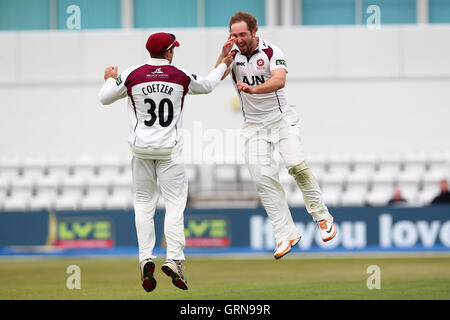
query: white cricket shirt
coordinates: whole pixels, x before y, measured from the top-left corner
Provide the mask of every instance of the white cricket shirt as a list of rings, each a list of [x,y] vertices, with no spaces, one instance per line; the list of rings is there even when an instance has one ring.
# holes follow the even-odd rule
[[[259,36],[259,43],[257,48],[250,57],[240,52],[236,45],[233,50],[237,52],[234,60],[231,65],[231,75],[237,91],[236,83],[241,81],[246,83],[251,86],[255,86],[261,84],[270,79],[272,70],[279,68],[287,70],[286,62],[282,51],[277,47],[267,42]],[[284,89],[280,89],[271,93],[257,94],[253,94],[242,92],[238,92],[245,122],[257,123],[261,123],[273,120],[281,114],[288,106],[285,94]]]
[[[146,64],[139,65],[130,67],[120,74],[117,79],[110,78],[106,80],[99,93],[99,98],[102,104],[110,104],[119,99],[128,96],[128,110],[130,125],[130,129],[128,141],[135,155],[142,155],[144,149],[170,149],[182,143],[182,113],[185,94],[202,94],[211,92],[219,83],[226,69],[226,65],[222,63],[215,68],[207,77],[201,77],[190,74],[182,69],[171,65],[168,60],[150,58]]]

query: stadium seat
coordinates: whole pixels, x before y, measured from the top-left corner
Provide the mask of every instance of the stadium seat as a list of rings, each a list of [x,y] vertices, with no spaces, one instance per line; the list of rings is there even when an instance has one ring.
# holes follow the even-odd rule
[[[131,166],[126,166],[122,169],[124,170],[116,177],[114,177],[119,179],[119,180],[123,178],[127,179],[129,182],[129,184],[132,184],[132,170]]]
[[[215,190],[237,190],[238,182],[238,172],[237,167],[233,164],[215,164],[213,167],[213,179],[215,186]]]
[[[132,186],[132,178],[130,173],[128,172],[124,172],[124,173],[112,179],[111,184],[112,190],[113,192],[118,189],[127,189],[131,190]]]
[[[5,177],[0,176],[0,198],[5,198],[9,195],[10,183],[10,179]]]
[[[294,190],[297,186],[295,180],[289,173],[286,167],[285,167],[283,163],[280,167],[279,172],[279,176],[280,182],[285,189]]]
[[[353,172],[358,173],[370,175],[372,175],[376,169],[377,159],[376,155],[373,153],[357,153],[357,154],[353,156]]]
[[[86,179],[82,176],[75,175],[71,175],[61,181],[61,193],[55,200],[55,209],[60,210],[74,210],[78,209],[80,205],[80,201],[84,194],[85,190],[85,185]]]
[[[185,166],[186,174],[188,178],[188,181],[193,183],[198,181],[199,175],[199,168],[194,164],[186,164]]]
[[[132,178],[131,169],[125,168],[123,172],[118,176],[115,177],[111,182],[111,190],[110,195],[106,198],[105,203],[105,208],[112,209],[128,209],[132,207],[133,200],[132,193]]]
[[[52,176],[58,179],[64,179],[70,175],[72,173],[73,161],[71,158],[67,157],[52,157],[48,160],[47,169],[47,174],[48,176]]]
[[[446,170],[440,170],[434,169],[436,170],[429,170],[424,173],[422,177],[423,188],[434,187],[439,187],[439,183],[444,179],[449,179],[450,175],[449,174]]]
[[[238,165],[239,177],[240,181],[243,182],[253,182],[252,178],[248,169],[247,165],[243,164],[239,164],[241,165]]]
[[[41,179],[47,172],[47,162],[45,158],[33,157],[27,157],[23,160],[22,165],[22,175],[25,176],[32,178],[36,180]]]
[[[316,178],[320,180],[321,176],[326,172],[327,168],[326,158],[325,155],[319,154],[308,154],[306,157],[306,163],[308,167],[309,167]]]
[[[85,155],[86,156],[81,156],[77,157],[74,161],[73,170],[73,174],[80,177],[87,178],[96,174],[97,172],[97,166],[96,159],[93,157]]]
[[[16,198],[22,198],[26,199],[30,198],[34,195],[35,191],[35,179],[30,177],[25,176],[21,176],[19,177],[11,180],[10,191],[11,195],[9,196]]]
[[[22,211],[24,210],[28,210],[29,200],[33,197],[35,190],[35,182],[33,178],[22,176],[18,177],[10,180],[9,196],[5,198],[3,204],[4,210],[9,210],[14,211],[18,210]]]
[[[105,205],[106,199],[110,194],[113,176],[111,175],[118,175],[118,173],[106,172],[102,174],[91,176],[86,179],[86,187],[84,196],[80,200],[80,209],[103,209]]]
[[[32,211],[49,210],[55,209],[54,208],[54,204],[56,197],[50,198],[52,197],[46,197],[36,196],[31,198],[30,197],[29,202],[28,209]]]
[[[36,196],[55,197],[59,194],[61,185],[61,179],[55,176],[45,176],[35,181],[37,182],[36,183]]]
[[[375,173],[369,169],[365,170],[355,170],[351,172],[345,177],[345,181],[347,185],[359,185],[365,188],[367,188],[370,184]]]
[[[345,170],[340,170],[342,171],[327,172],[322,176],[320,181],[319,181],[325,203],[329,206],[336,206],[340,205],[340,200],[343,189],[345,178]]]
[[[132,174],[131,169],[125,169],[122,173],[117,176],[114,177],[111,181],[112,192],[115,192],[115,190],[124,189],[131,190],[132,186]]]
[[[259,201],[259,197],[256,190],[256,186],[252,179],[250,175],[250,173],[246,165],[244,164],[238,164],[239,176],[239,186],[242,193],[241,195],[246,194],[248,198],[252,198],[252,197],[257,201]]]
[[[50,209],[54,207],[54,203],[59,194],[60,190],[60,183],[61,183],[60,179],[55,176],[50,176],[46,175],[36,181],[36,187],[35,196],[30,199],[29,205],[31,210],[37,210]]]
[[[104,173],[104,174],[92,176],[88,177],[85,181],[86,189],[86,195],[94,197],[98,196],[99,197],[107,196],[110,192],[111,187],[114,179],[119,177],[119,175],[114,176]]]
[[[81,196],[63,194],[55,199],[54,205],[54,209],[57,210],[76,210],[80,209],[80,202]]]
[[[366,192],[348,190],[344,192],[343,192],[341,196],[341,200],[340,204],[343,206],[362,206],[366,204]]]
[[[97,165],[98,175],[100,175],[114,177],[120,174],[124,169],[125,165],[123,160],[121,157],[117,156],[109,155],[111,156],[107,156],[101,157],[98,161]]]
[[[82,210],[101,210],[105,208],[106,198],[106,196],[100,197],[101,196],[95,197],[89,196],[85,196],[80,199],[79,204],[79,208]]]
[[[366,197],[366,202],[368,205],[375,206],[384,206],[388,203],[392,196],[392,191],[388,191],[384,189],[380,190],[375,190],[368,193]]]
[[[66,195],[82,196],[85,193],[86,179],[85,177],[76,175],[71,175],[61,180],[61,194]]]
[[[351,169],[352,161],[350,154],[342,153],[334,153],[336,154],[331,154],[328,158],[328,173],[334,174],[334,173],[338,174],[342,174],[344,175],[349,173]]]
[[[3,211],[4,210],[3,207],[4,202],[6,198],[7,197],[1,194],[0,195],[0,211]]]
[[[224,182],[235,182],[237,179],[237,171],[235,165],[225,164],[216,164],[214,167],[214,174],[217,181]]]
[[[341,199],[342,203],[340,204],[351,206],[364,205],[366,202],[366,196],[368,192],[370,186],[371,178],[371,170],[359,170],[357,171],[353,171],[347,176],[345,186],[345,190],[342,195]]]
[[[417,197],[417,204],[422,205],[429,205],[432,201],[440,192],[440,190],[438,186],[437,188],[433,188],[425,189],[421,190]]]
[[[403,159],[401,155],[396,153],[388,153],[384,154],[380,154],[378,164],[378,169],[376,173],[389,174],[396,178],[402,168]]]
[[[6,178],[10,178],[14,179],[18,177],[21,173],[21,161],[19,158],[9,157],[3,157],[5,158],[0,158],[0,177]]]
[[[324,189],[326,190],[322,190],[322,194],[323,198],[324,201],[327,206],[339,206],[341,202],[340,201],[341,196],[341,192],[336,190],[333,191]]]
[[[3,204],[3,210],[6,211],[27,211],[29,208],[29,199],[31,198],[21,197],[12,196],[4,199]]]
[[[403,172],[413,172],[421,175],[422,174],[427,170],[428,164],[428,158],[426,154],[424,153],[406,153],[403,158],[404,161],[403,166]]]
[[[436,167],[432,171],[431,169],[425,172],[422,178],[422,187],[420,191],[418,196],[418,200],[419,204],[424,205],[430,204],[434,197],[440,193],[440,181],[447,178],[449,182],[450,175],[447,174],[445,170],[440,170]]]
[[[319,181],[320,185],[322,189],[328,189],[326,190],[331,191],[334,193],[339,192],[339,194],[342,190],[344,185],[346,174],[342,171],[337,171],[333,172],[328,172],[323,175]]]
[[[411,167],[408,171],[401,172],[397,178],[396,184],[400,187],[403,197],[410,203],[416,203],[418,194],[420,187],[420,183],[422,175],[420,168]]]
[[[188,178],[189,188],[190,191],[195,192],[198,190],[200,182],[200,171],[197,165],[193,164],[186,164],[185,166],[187,178]]]
[[[392,173],[396,171],[395,168],[394,171],[386,170],[379,171],[375,172],[372,178],[371,187],[366,199],[368,204],[376,206],[385,205],[391,198],[393,194],[394,185],[396,182],[397,177]]]
[[[443,172],[450,176],[450,151],[449,153],[439,152],[434,152],[436,153],[432,153],[429,157],[429,164],[428,171],[435,172]]]
[[[393,184],[397,182],[397,180],[399,172],[398,172],[394,175],[394,171],[384,170],[375,171],[371,178],[372,186],[376,185],[377,186],[384,186],[389,187],[393,186]]]
[[[104,205],[105,209],[120,209],[125,210],[132,209],[133,207],[132,195],[131,190],[128,192],[122,192],[114,193],[108,196],[105,200]]]
[[[287,190],[286,191],[286,195],[288,203],[289,206],[298,207],[305,207],[304,199],[302,194],[299,188],[291,188]]]
[[[2,195],[0,195],[3,199],[3,210],[8,211],[21,211],[28,210],[29,202],[33,196],[34,192],[34,180],[28,177],[20,176],[13,178],[13,176],[8,176],[11,177],[7,179],[3,177],[0,185],[0,189],[2,189]]]
[[[67,157],[52,157],[48,159],[34,157],[20,158],[0,158],[0,210],[35,210],[50,209],[63,210],[94,209],[133,209],[133,203],[131,166],[128,159],[112,156],[101,157],[98,161],[89,156],[82,156],[75,159]],[[439,192],[439,183],[442,178],[450,178],[449,154],[444,152],[429,154],[420,153],[390,154],[358,153],[354,155],[339,153],[326,156],[322,154],[307,155],[307,163],[318,180],[321,187],[324,199],[328,206],[386,205],[392,196],[394,184],[400,186],[409,204],[427,205]],[[189,189],[196,205],[202,205],[202,201],[208,201],[210,206],[233,205],[228,199],[247,201],[249,194],[257,198],[253,181],[245,164],[233,164],[210,164],[210,171],[193,164],[186,164],[186,171],[189,182]],[[304,199],[292,176],[288,172],[283,163],[279,158],[279,178],[285,190],[289,206],[304,206]],[[157,206],[164,209],[164,199],[160,196]],[[208,183],[215,189],[203,189]],[[217,190],[224,191],[219,196]]]

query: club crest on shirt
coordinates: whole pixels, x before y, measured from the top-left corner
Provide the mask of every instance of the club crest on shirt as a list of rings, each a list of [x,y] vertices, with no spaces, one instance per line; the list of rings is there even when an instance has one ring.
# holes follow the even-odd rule
[[[264,60],[261,58],[257,60],[257,66],[259,67],[263,67],[264,65]]]

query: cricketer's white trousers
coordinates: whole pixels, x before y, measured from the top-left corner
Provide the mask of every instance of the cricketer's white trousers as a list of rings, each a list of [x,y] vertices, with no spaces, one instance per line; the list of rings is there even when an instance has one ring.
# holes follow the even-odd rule
[[[139,261],[157,258],[153,254],[153,250],[155,246],[155,235],[154,216],[160,194],[162,194],[165,204],[164,234],[167,246],[167,259],[180,260],[186,260],[183,252],[185,245],[184,226],[184,210],[186,205],[188,189],[188,181],[185,172],[184,164],[177,160],[163,160],[141,159],[134,156],[132,160],[132,170],[134,197],[135,221],[139,251]]]
[[[290,240],[300,237],[299,232],[294,223],[288,205],[284,189],[280,182],[278,165],[273,155],[277,147],[287,169],[301,167],[304,174],[296,181],[302,193],[308,213],[312,216],[314,221],[318,221],[327,217],[329,213],[323,201],[320,188],[316,180],[305,163],[300,135],[299,118],[295,110],[288,108],[279,118],[268,124],[245,123],[241,131],[241,137],[243,145],[244,158],[250,174],[256,186],[256,190],[272,224],[275,239],[277,243],[286,240]]]

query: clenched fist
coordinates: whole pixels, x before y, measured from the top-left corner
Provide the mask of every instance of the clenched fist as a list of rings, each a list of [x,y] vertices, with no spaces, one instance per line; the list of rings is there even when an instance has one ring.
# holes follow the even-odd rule
[[[105,82],[108,78],[112,78],[117,79],[118,73],[118,68],[117,66],[113,67],[114,66],[108,66],[105,70],[104,74],[104,78]]]

